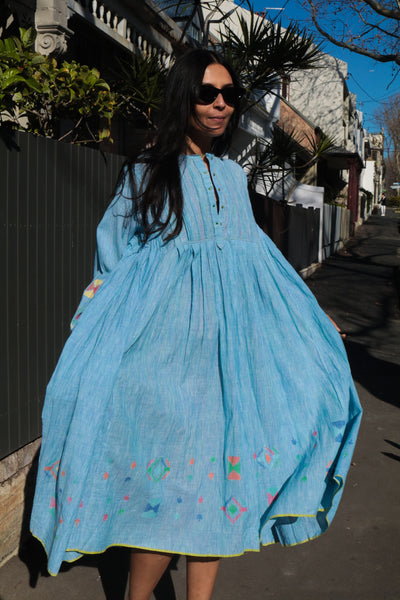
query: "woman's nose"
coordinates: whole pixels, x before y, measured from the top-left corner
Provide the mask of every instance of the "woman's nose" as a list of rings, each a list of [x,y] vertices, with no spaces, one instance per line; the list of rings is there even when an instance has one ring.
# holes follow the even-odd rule
[[[214,105],[221,108],[221,107],[225,107],[226,104],[221,92],[220,92],[216,98],[214,102]]]

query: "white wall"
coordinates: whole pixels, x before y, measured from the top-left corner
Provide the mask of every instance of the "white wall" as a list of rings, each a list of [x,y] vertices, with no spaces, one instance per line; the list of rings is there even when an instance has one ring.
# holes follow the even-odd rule
[[[375,173],[375,161],[371,160],[367,160],[365,163],[365,167],[361,174],[361,184],[360,182],[361,187],[370,192],[374,195],[375,181],[374,183]]]
[[[345,147],[345,130],[343,126],[344,112],[344,97],[346,88],[347,68],[347,63],[324,53],[319,63],[320,68],[298,72],[291,76],[289,102],[324,132],[335,139],[337,145]]]

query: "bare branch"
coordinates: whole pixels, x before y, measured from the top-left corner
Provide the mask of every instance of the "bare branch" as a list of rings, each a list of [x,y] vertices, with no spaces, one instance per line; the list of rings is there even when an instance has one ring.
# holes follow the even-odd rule
[[[335,45],[349,50],[358,54],[366,56],[380,62],[394,62],[400,66],[400,53],[380,53],[352,43],[349,41],[339,40],[334,37],[320,25],[315,4],[313,0],[307,0],[311,10],[311,18],[318,32],[329,41]],[[400,11],[394,11],[398,16],[393,18],[400,19]],[[369,4],[371,3],[367,0],[363,0]]]
[[[395,38],[400,40],[400,36],[397,32],[392,32],[388,29],[384,29],[384,28],[380,26],[380,23],[386,23],[386,19],[382,19],[379,23],[374,24],[367,21],[362,13],[359,13],[359,17],[361,20],[369,29],[361,33],[359,37],[363,35],[367,35],[375,30],[379,31],[384,34]]]
[[[387,8],[380,3],[375,0],[362,0],[367,4],[377,13],[387,18],[395,19],[396,20],[400,20],[400,10],[390,9]]]

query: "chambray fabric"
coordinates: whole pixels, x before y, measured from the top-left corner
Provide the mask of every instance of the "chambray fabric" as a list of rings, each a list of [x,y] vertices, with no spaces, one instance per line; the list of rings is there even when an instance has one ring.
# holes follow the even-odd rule
[[[94,281],[87,289],[73,322],[74,326],[48,387],[43,414],[43,439],[31,526],[33,534],[42,541],[49,555],[48,571],[57,574],[62,560],[72,561],[84,553],[99,553],[113,544],[193,555],[232,556],[276,541],[289,546],[315,537],[325,530],[335,513],[352,456],[361,414],[342,340],[305,284],[254,221],[244,173],[236,163],[209,155],[212,177],[221,202],[218,214],[210,176],[200,156],[183,157],[181,166],[184,201],[184,228],[178,237],[165,244],[159,236],[141,246],[135,222],[124,218],[130,205],[128,182],[112,202],[98,228]]]

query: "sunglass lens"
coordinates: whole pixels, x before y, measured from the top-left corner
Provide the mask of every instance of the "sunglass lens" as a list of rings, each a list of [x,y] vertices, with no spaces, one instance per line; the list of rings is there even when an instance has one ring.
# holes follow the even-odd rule
[[[217,89],[211,86],[201,86],[200,89],[199,93],[198,98],[199,101],[205,104],[211,104],[216,98],[218,94],[219,93]]]
[[[204,85],[200,87],[198,97],[198,101],[205,104],[210,104],[214,102],[220,93],[221,93],[226,104],[234,106],[237,101],[241,96],[241,91],[234,87],[228,87],[221,90],[212,86],[208,85]]]
[[[238,98],[237,90],[233,87],[229,87],[222,90],[222,95],[227,105],[233,106],[236,102]]]

